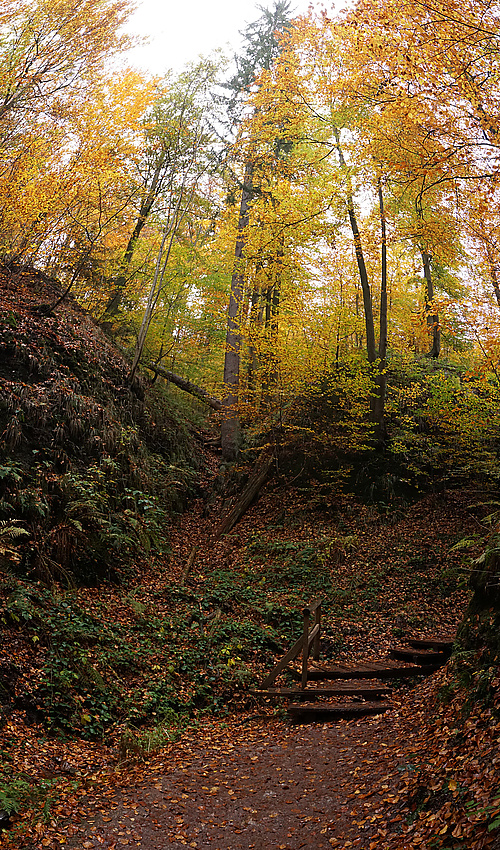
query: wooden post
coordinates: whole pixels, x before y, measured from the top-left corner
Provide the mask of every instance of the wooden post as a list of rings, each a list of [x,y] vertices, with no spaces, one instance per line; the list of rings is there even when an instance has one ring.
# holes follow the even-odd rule
[[[197,547],[195,544],[192,548],[185,567],[179,583],[181,587],[184,585],[194,564],[197,552]]]
[[[315,626],[317,625],[319,627],[313,643],[313,657],[314,661],[318,661],[320,652],[320,638],[321,616],[321,602],[319,602],[316,608],[315,615]]]
[[[309,650],[309,627],[310,613],[309,608],[303,608],[303,636],[302,659],[302,681],[301,679],[302,689],[305,689],[307,685],[307,677],[308,673],[307,669]]]

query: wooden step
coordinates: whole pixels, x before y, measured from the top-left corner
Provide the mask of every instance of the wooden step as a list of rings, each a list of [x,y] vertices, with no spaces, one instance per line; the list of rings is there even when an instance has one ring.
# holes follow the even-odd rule
[[[381,684],[377,685],[357,685],[340,684],[327,688],[320,688],[308,687],[307,689],[295,688],[277,688],[259,689],[251,690],[250,693],[257,696],[263,696],[292,697],[314,699],[321,697],[329,697],[338,696],[353,697],[353,696],[377,698],[386,696],[391,693],[391,689],[385,685]]]
[[[410,646],[406,647],[398,646],[389,649],[389,656],[395,659],[423,664],[444,664],[447,660],[449,656],[442,651],[429,649],[420,649]]]
[[[409,639],[408,641],[409,645],[418,649],[430,649],[451,654],[454,642],[454,638],[445,639],[421,638]]]
[[[292,719],[299,722],[308,722],[318,720],[332,720],[384,713],[392,707],[391,703],[371,702],[347,702],[345,703],[292,703],[288,705],[287,710]]]
[[[325,665],[311,666],[308,672],[308,680],[367,679],[408,678],[421,675],[428,675],[438,669],[441,664],[411,665],[405,665],[387,660],[385,661],[371,662],[353,666],[338,665],[329,667]],[[290,673],[296,678],[301,679],[301,672],[294,668],[290,668]]]

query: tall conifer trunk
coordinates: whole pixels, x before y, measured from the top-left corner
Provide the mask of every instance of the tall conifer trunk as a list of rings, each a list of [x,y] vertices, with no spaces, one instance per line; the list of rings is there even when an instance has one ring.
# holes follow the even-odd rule
[[[221,428],[221,441],[222,455],[225,460],[231,461],[236,459],[239,446],[239,418],[237,408],[238,403],[241,354],[241,311],[244,288],[244,255],[247,229],[249,221],[249,204],[252,193],[254,164],[249,162],[246,166],[242,190],[238,223],[238,234],[235,246],[235,253],[228,312],[224,369],[224,416]]]
[[[224,416],[221,428],[222,457],[227,461],[234,461],[238,455],[240,432],[238,409],[241,360],[242,355],[241,332],[241,315],[243,306],[246,234],[249,221],[249,205],[253,194],[255,165],[250,159],[246,165],[241,198],[228,312],[224,369]],[[276,0],[272,11],[261,8],[263,13],[260,19],[248,27],[244,34],[246,38],[246,48],[242,56],[236,57],[237,73],[226,87],[234,92],[227,106],[235,126],[241,121],[241,105],[258,76],[264,69],[269,71],[281,48],[275,34],[287,29],[290,25],[288,0]]]

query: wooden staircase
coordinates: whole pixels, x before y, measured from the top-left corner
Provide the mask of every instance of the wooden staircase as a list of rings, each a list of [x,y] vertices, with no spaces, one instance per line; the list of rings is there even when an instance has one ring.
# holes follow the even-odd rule
[[[400,680],[430,674],[446,663],[452,652],[453,637],[426,637],[410,639],[406,646],[395,646],[389,650],[389,658],[352,665],[329,665],[320,661],[321,600],[315,600],[311,605],[303,609],[304,622],[303,635],[264,679],[259,689],[253,690],[252,694],[262,697],[292,698],[286,709],[293,721],[304,722],[336,719],[383,713],[392,707],[390,700],[391,688],[381,680]],[[289,672],[300,681],[300,688],[276,687],[275,680],[287,667]],[[300,669],[289,665],[302,653],[302,663]],[[333,682],[329,687],[316,686],[316,682]],[[314,627],[309,629],[310,617],[314,613]],[[313,645],[313,661],[309,663],[309,653]]]

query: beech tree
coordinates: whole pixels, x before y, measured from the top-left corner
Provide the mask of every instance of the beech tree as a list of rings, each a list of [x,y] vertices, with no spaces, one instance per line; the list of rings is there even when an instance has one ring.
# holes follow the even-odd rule
[[[129,181],[130,165],[137,153],[136,126],[150,99],[151,87],[140,75],[126,71],[113,77],[95,76],[90,105],[76,103],[61,127],[58,121],[41,126],[36,137],[28,130],[21,137],[15,160],[0,176],[0,233],[4,255],[17,257],[24,263],[39,263],[65,283],[87,277],[88,286],[94,285],[88,278],[99,270],[101,297],[103,284],[133,211],[133,189]]]
[[[70,244],[63,234],[64,209],[69,209],[69,197],[77,192],[83,202],[82,183],[76,173],[78,165],[81,172],[85,169],[75,156],[75,149],[96,147],[90,121],[86,124],[91,137],[83,142],[80,131],[84,116],[93,113],[95,131],[102,118],[98,113],[102,98],[101,89],[106,90],[110,83],[110,75],[105,73],[106,61],[127,47],[130,40],[119,32],[129,12],[128,4],[119,0],[100,0],[96,2],[65,0],[12,3],[5,0],[0,9],[2,36],[0,47],[0,226],[4,256],[14,255],[33,260],[47,235],[59,230],[61,243]],[[99,141],[101,150],[106,147],[106,133]],[[94,169],[102,168],[96,155]],[[109,165],[104,183],[109,184]]]
[[[193,171],[199,176],[202,148],[206,169],[208,161],[208,140],[209,112],[211,107],[210,90],[215,84],[218,67],[212,60],[202,60],[174,78],[169,74],[159,87],[154,103],[142,123],[143,142],[141,154],[137,161],[132,179],[135,185],[138,205],[136,220],[123,254],[103,316],[106,321],[117,314],[128,283],[128,273],[138,241],[149,218],[156,211],[161,218],[162,211],[167,211],[167,218],[171,215],[171,201],[177,185],[181,185],[196,158],[198,164]]]
[[[35,0],[31,2],[4,0],[0,9],[0,21],[3,30],[2,47],[0,54],[0,126],[4,142],[17,126],[30,123],[39,116],[58,115],[78,96],[84,94],[93,74],[101,72],[104,60],[108,60],[114,53],[124,50],[130,39],[119,32],[131,9],[126,0]]]

